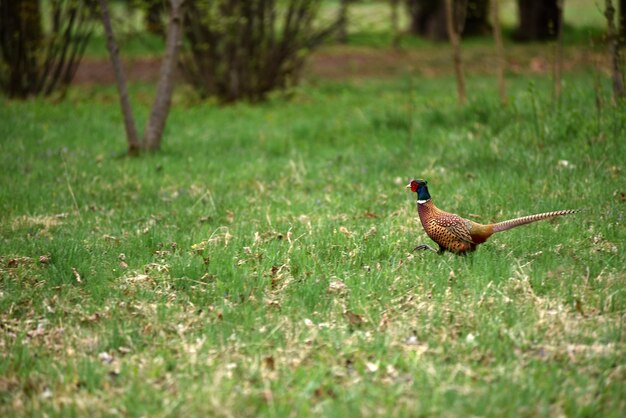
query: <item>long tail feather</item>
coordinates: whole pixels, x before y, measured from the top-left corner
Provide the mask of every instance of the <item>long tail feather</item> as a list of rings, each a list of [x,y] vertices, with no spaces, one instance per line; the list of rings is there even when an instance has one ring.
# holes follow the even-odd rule
[[[561,211],[556,211],[532,215],[526,216],[505,221],[493,224],[493,233],[504,231],[523,225],[543,220],[550,219],[557,217],[576,213],[579,210],[559,210]]]

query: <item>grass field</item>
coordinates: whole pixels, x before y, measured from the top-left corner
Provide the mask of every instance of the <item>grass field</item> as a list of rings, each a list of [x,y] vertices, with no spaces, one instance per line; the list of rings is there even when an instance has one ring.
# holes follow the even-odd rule
[[[175,102],[162,153],[133,160],[117,156],[124,148],[122,125],[113,88],[92,87],[72,91],[68,100],[53,106],[47,101],[5,102],[2,106],[0,199],[1,311],[0,410],[3,416],[25,415],[238,416],[364,415],[621,416],[626,408],[624,333],[625,295],[624,165],[626,152],[623,141],[626,113],[605,100],[597,112],[592,77],[581,75],[568,77],[560,112],[554,111],[545,79],[511,79],[511,105],[503,109],[496,101],[492,78],[471,78],[468,90],[484,96],[461,110],[455,103],[451,79],[327,83],[298,89],[290,101],[277,98],[262,106],[237,105],[225,108]],[[410,176],[426,177],[438,206],[465,215],[478,214],[484,222],[562,208],[584,208],[578,215],[525,227],[496,236],[469,257],[410,252],[415,245],[429,241],[416,220],[414,197],[403,189]],[[151,86],[135,86],[134,102],[147,104]]]
[[[530,74],[524,69],[508,74],[509,106],[498,104],[494,77],[477,70],[487,40],[467,44],[469,105],[459,108],[448,66],[428,78],[407,70],[379,79],[330,80],[313,76],[287,98],[278,96],[261,105],[240,104],[226,107],[200,102],[183,86],[176,91],[161,153],[126,159],[123,125],[114,86],[83,85],[70,89],[66,100],[0,101],[0,416],[325,416],[375,416],[620,417],[626,415],[626,226],[625,215],[626,107],[611,103],[609,81],[604,73],[580,66],[565,75],[560,106],[553,104],[549,75]],[[582,208],[579,214],[515,229],[495,236],[467,257],[410,251],[418,244],[431,243],[418,222],[414,196],[403,188],[411,177],[426,178],[437,206],[484,223],[558,209]],[[132,82],[131,93],[140,121],[145,121],[155,86]],[[586,8],[570,9],[574,29],[594,23],[589,2],[571,1]],[[356,31],[351,45],[376,46],[381,34]],[[551,45],[508,50],[515,56],[549,56]],[[151,55],[160,45],[131,44],[129,55]],[[381,4],[365,1],[355,12],[370,16]],[[450,60],[446,49],[429,43],[426,50]],[[89,59],[103,55],[99,38],[94,38]]]

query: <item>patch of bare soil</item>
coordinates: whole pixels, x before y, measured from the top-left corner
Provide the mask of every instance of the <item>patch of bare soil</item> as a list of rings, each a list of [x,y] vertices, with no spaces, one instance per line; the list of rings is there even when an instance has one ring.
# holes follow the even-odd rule
[[[307,62],[304,73],[304,79],[318,79],[341,80],[391,77],[406,74],[416,74],[426,77],[448,76],[452,74],[451,56],[447,44],[440,47],[395,50],[360,47],[328,47],[314,53]],[[548,74],[552,72],[553,61],[552,48],[546,45],[517,45],[507,49],[507,71],[513,74]],[[578,47],[569,47],[564,50],[564,71],[571,71],[595,69],[608,70],[608,58],[605,53]],[[107,59],[92,59],[86,58],[81,62],[75,77],[75,84],[111,84],[115,82],[112,67]],[[464,68],[468,74],[479,74],[484,75],[495,74],[496,60],[493,50],[485,47],[472,47],[463,51]],[[124,69],[129,82],[155,82],[159,76],[160,58],[147,57],[126,59],[124,63]]]
[[[74,84],[111,84],[115,83],[115,77],[111,63],[108,59],[95,59],[85,58],[81,61],[74,78]],[[123,61],[123,67],[125,75],[129,81],[138,82],[157,82],[160,64],[160,59],[149,57],[151,58],[138,58],[128,59]]]

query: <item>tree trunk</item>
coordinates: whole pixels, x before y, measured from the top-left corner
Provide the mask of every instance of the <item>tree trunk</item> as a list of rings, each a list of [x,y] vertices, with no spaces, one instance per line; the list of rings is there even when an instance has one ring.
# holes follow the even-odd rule
[[[556,38],[559,30],[559,12],[557,0],[518,0],[519,20],[519,26],[514,38],[520,41],[538,41]]]
[[[622,98],[626,95],[623,76],[621,68],[621,61],[619,41],[614,22],[615,9],[611,0],[605,0],[605,15],[607,22],[608,29],[607,34],[609,42],[610,54],[612,69],[612,79],[614,98],[616,101]]]
[[[488,35],[492,29],[490,23],[489,25],[488,17],[490,9],[490,4],[489,0],[466,0],[467,4],[466,11],[466,17],[462,33],[463,37]]]
[[[558,28],[557,35],[557,41],[555,46],[554,69],[554,98],[558,106],[560,104],[561,88],[561,82],[563,58],[563,26],[564,0],[557,0],[558,13],[557,28]]]
[[[337,42],[343,44],[347,43],[348,39],[348,32],[347,28],[348,24],[348,7],[350,0],[340,0],[338,15],[337,22],[338,20],[337,35]]]
[[[619,0],[619,24],[620,42],[623,44],[626,40],[626,0]]]
[[[160,148],[161,141],[163,132],[169,111],[174,84],[174,78],[178,52],[181,43],[182,25],[182,13],[181,9],[183,0],[170,0],[170,4],[171,8],[167,31],[165,55],[161,65],[155,100],[152,109],[149,120],[146,127],[144,138],[144,148],[151,150],[156,150]]]
[[[6,79],[4,89],[9,97],[15,97],[26,98],[29,94],[36,93],[35,85],[39,79],[38,74],[39,68],[36,54],[43,42],[40,6],[38,0],[0,0],[0,49],[2,53],[2,61],[6,64],[8,75]]]
[[[398,10],[399,4],[399,0],[390,0],[391,14],[391,22],[392,48],[400,48],[400,40],[399,19],[399,15]]]
[[[505,53],[503,43],[501,30],[500,19],[499,0],[492,0],[492,22],[493,34],[495,42],[497,59],[497,73],[498,87],[501,103],[506,105],[508,101],[507,99],[505,79],[506,63]]]
[[[147,2],[145,13],[144,21],[146,30],[151,33],[161,36],[165,36],[165,29],[161,19],[164,10],[162,1],[158,0],[152,0]]]
[[[466,99],[465,90],[465,85],[462,64],[460,46],[459,35],[455,27],[453,13],[454,13],[453,6],[453,0],[445,0],[446,24],[449,39],[452,47],[453,55],[453,62],[457,84],[458,100],[461,105],[465,104]]]
[[[127,138],[129,155],[134,155],[138,154],[141,148],[132,111],[132,108],[129,100],[125,77],[119,57],[119,49],[114,37],[112,29],[108,5],[106,0],[99,0],[103,24],[104,28],[109,52],[116,79]]]
[[[407,4],[410,20],[409,32],[415,35],[422,36],[434,40],[444,41],[448,39],[448,33],[446,25],[446,18],[445,3],[440,0],[407,0]],[[465,37],[489,34],[490,30],[490,26],[488,22],[489,0],[453,0],[453,6],[454,26],[459,29],[457,32]]]
[[[442,41],[447,39],[445,7],[439,0],[407,0],[407,5],[410,17],[410,21],[409,32],[414,35],[421,36],[429,39]]]

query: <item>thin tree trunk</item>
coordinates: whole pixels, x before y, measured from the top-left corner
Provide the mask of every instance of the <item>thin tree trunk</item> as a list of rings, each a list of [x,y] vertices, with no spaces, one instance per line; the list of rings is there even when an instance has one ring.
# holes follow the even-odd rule
[[[124,121],[128,144],[128,154],[133,155],[137,155],[141,147],[129,99],[125,78],[119,56],[119,49],[114,37],[112,29],[108,5],[106,0],[99,0],[101,11],[103,24],[106,36],[107,44],[116,79]]]
[[[342,44],[347,43],[348,37],[347,33],[348,17],[348,5],[351,0],[340,0],[338,15],[337,41]]]
[[[554,68],[554,98],[558,107],[560,103],[561,91],[562,66],[563,64],[563,22],[564,4],[564,0],[557,0],[558,13],[557,38],[555,47]]]
[[[556,26],[558,23],[558,11],[557,0],[517,0],[518,7],[519,25],[514,38],[520,41],[538,41],[556,38],[558,29]]]
[[[398,10],[399,6],[399,0],[390,0],[391,14],[391,21],[392,43],[392,48],[399,48],[400,46],[399,16]]]
[[[611,0],[605,0],[605,16],[607,20],[608,28],[608,36],[610,47],[610,53],[612,64],[612,76],[614,99],[617,100],[622,98],[626,95],[623,77],[621,70],[621,62],[619,40],[616,31],[614,19],[615,13],[615,9]]]
[[[619,31],[620,43],[622,43],[626,42],[626,0],[619,0]]]
[[[500,21],[499,0],[492,0],[492,29],[495,42],[497,59],[497,79],[500,98],[502,104],[506,105],[508,101],[506,91],[505,75],[506,67],[506,61],[502,37]]]
[[[456,79],[459,104],[463,105],[466,101],[465,86],[462,64],[459,35],[455,27],[453,13],[454,15],[453,0],[445,0],[446,24],[448,35],[453,51],[453,61]]]
[[[183,0],[170,0],[170,4],[171,8],[167,31],[165,56],[161,65],[155,100],[153,104],[149,120],[146,127],[144,138],[144,148],[150,150],[156,150],[160,148],[162,136],[171,103],[171,98],[174,85],[174,72],[176,68],[176,63],[178,51],[180,47],[182,30],[182,15],[181,11]]]

